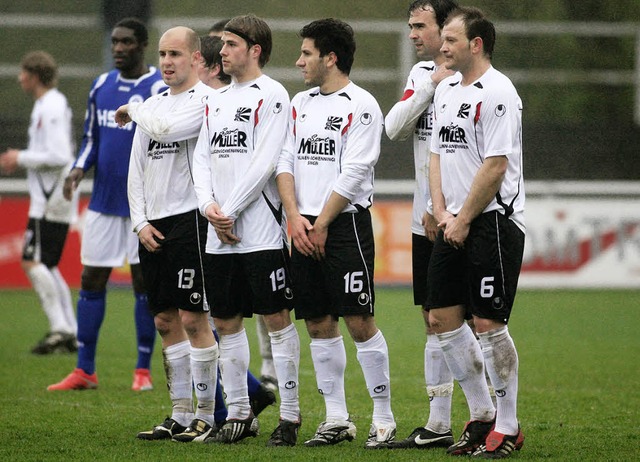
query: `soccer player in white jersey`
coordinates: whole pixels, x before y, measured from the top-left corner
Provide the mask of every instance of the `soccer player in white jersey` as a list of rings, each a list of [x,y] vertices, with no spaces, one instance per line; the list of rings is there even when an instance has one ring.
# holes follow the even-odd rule
[[[495,28],[479,9],[461,8],[449,14],[442,31],[443,44],[441,51],[445,58],[445,66],[460,73],[441,81],[434,96],[434,122],[431,150],[430,186],[434,215],[440,228],[430,261],[427,305],[429,309],[429,322],[437,336],[449,368],[465,393],[470,411],[470,419],[457,442],[448,448],[449,453],[455,455],[471,454],[482,458],[504,458],[522,446],[524,440],[516,415],[518,356],[507,326],[512,311],[523,254],[525,232],[524,217],[524,187],[522,169],[522,103],[511,81],[492,66],[491,61],[495,40]],[[483,363],[495,390],[497,412],[491,400],[484,370],[479,365]],[[467,308],[472,313],[478,340],[464,320]]]
[[[75,369],[59,382],[49,386],[47,390],[80,390],[97,388],[96,356],[99,334],[106,312],[107,284],[113,268],[129,262],[134,296],[134,315],[138,352],[132,387],[133,391],[147,391],[153,388],[150,369],[156,334],[152,316],[148,309],[139,261],[136,236],[132,233],[126,187],[128,166],[134,127],[119,128],[112,119],[114,111],[125,102],[142,101],[166,87],[156,67],[145,64],[145,53],[148,43],[148,30],[142,22],[134,18],[125,18],[116,24],[111,33],[111,48],[115,69],[102,74],[95,79],[90,90],[85,117],[83,139],[78,156],[66,178],[63,193],[69,199],[85,175],[93,167],[93,188],[85,218],[81,249],[82,275],[77,307],[78,329],[78,355]]]
[[[167,439],[201,442],[215,430],[214,413],[218,358],[218,347],[208,321],[208,308],[204,294],[202,256],[206,235],[207,221],[199,214],[193,184],[193,152],[197,139],[188,138],[168,143],[157,141],[137,127],[132,147],[128,179],[128,193],[132,225],[140,241],[139,251],[144,280],[156,327],[162,340],[165,369],[172,406],[172,415],[151,430],[138,433],[138,438],[150,440]],[[165,32],[159,42],[159,65],[164,81],[170,89],[142,103],[153,113],[160,114],[177,110],[193,101],[205,99],[213,90],[199,81],[197,71],[200,60],[200,39],[194,31],[185,27],[176,27]],[[194,412],[192,392],[198,401]]]
[[[0,171],[11,174],[19,165],[27,169],[27,179],[30,197],[29,218],[27,226],[21,264],[40,300],[42,308],[49,321],[49,333],[31,350],[33,354],[68,353],[77,351],[76,334],[77,326],[69,288],[58,268],[70,224],[77,213],[77,194],[72,202],[65,201],[62,192],[64,178],[73,160],[73,147],[71,123],[71,110],[64,95],[57,90],[57,66],[52,56],[44,51],[33,51],[23,57],[18,80],[22,89],[35,100],[30,122],[28,147],[24,150],[8,149],[0,155]]]
[[[424,351],[424,371],[429,404],[429,418],[424,427],[417,427],[406,439],[391,443],[388,448],[414,448],[425,449],[450,446],[454,441],[451,429],[451,406],[453,390],[453,378],[446,364],[438,341],[428,323],[428,312],[426,308],[428,266],[437,230],[437,225],[432,215],[427,212],[427,204],[430,198],[428,177],[430,153],[429,149],[432,132],[433,97],[437,85],[444,77],[454,74],[443,65],[444,58],[440,52],[442,41],[440,35],[441,28],[449,12],[457,6],[456,0],[415,0],[409,5],[408,12],[409,37],[420,61],[413,66],[407,79],[402,99],[394,105],[385,118],[385,130],[391,140],[404,140],[413,134],[413,145],[415,180],[411,229],[412,235],[412,268],[414,304],[421,306],[427,334],[427,340]]]
[[[272,45],[271,30],[265,21],[253,15],[233,17],[225,26],[221,54],[224,73],[232,76],[232,83],[208,100],[194,159],[194,180],[200,211],[210,222],[206,251],[206,267],[207,293],[211,294],[212,315],[220,338],[220,367],[229,413],[227,422],[212,440],[221,443],[233,443],[250,436],[257,436],[259,424],[250,408],[245,377],[249,363],[249,346],[242,317],[263,314],[270,336],[281,401],[279,424],[267,441],[269,446],[294,446],[301,420],[298,394],[299,338],[289,313],[292,308],[292,292],[288,275],[289,256],[286,240],[286,222],[275,182],[275,166],[285,137],[290,98],[283,86],[263,73],[262,69],[269,59]]]
[[[206,102],[211,95],[203,99],[191,99],[170,112],[159,113],[152,110],[147,105],[139,103],[132,103],[119,107],[115,114],[115,120],[121,127],[134,120],[139,128],[153,139],[162,143],[172,143],[187,138],[197,137],[200,132]],[[219,91],[231,83],[231,77],[223,72],[220,52],[222,45],[220,37],[204,36],[201,40],[201,59],[197,67],[198,78],[205,84],[214,90]],[[251,406],[255,416],[259,415],[266,407],[276,403],[276,394],[248,371],[247,376],[248,390]],[[214,413],[216,424],[221,425],[227,419],[227,410],[222,393],[222,387],[217,387]],[[209,320],[216,335],[211,316]]]
[[[372,204],[374,167],[379,157],[383,118],[378,104],[372,95],[352,82],[349,77],[356,46],[352,27],[337,19],[323,19],[309,23],[301,29],[301,54],[296,63],[309,90],[297,94],[292,101],[286,144],[278,163],[277,180],[280,193],[289,220],[293,243],[292,256],[292,272],[296,297],[296,317],[305,321],[311,340],[311,351],[318,388],[325,401],[326,416],[311,439],[304,443],[308,446],[324,446],[355,439],[356,428],[347,411],[344,386],[346,354],[337,319],[342,316],[357,349],[357,355],[373,405],[372,424],[364,447],[373,448],[384,446],[394,439],[396,426],[390,403],[389,357],[386,340],[374,321],[374,241],[369,208]]]

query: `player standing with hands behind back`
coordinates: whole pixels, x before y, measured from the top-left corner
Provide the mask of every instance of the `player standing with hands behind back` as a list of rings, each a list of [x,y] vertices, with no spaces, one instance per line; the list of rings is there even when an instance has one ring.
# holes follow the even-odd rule
[[[430,184],[434,215],[440,228],[430,261],[427,305],[429,309],[429,322],[437,336],[449,368],[465,393],[471,416],[458,441],[446,450],[453,455],[471,454],[481,458],[504,458],[522,446],[524,440],[516,415],[518,384],[518,354],[507,327],[515,297],[524,248],[524,186],[522,168],[522,102],[510,80],[490,65],[495,42],[495,27],[477,8],[459,8],[448,16],[442,31],[445,66],[460,73],[446,79],[437,88],[434,99],[435,119],[431,144]],[[492,403],[483,368],[477,368],[478,363],[485,366],[496,394],[497,413]],[[478,340],[464,320],[467,309],[473,314]]]

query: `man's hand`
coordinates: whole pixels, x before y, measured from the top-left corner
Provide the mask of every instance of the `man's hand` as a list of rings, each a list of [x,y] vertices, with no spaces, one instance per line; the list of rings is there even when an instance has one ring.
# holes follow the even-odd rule
[[[313,227],[309,230],[308,235],[309,239],[313,246],[313,250],[312,257],[317,260],[322,260],[325,256],[325,246],[328,234],[328,227],[320,225],[316,222]]]
[[[453,247],[457,249],[463,248],[471,226],[457,217],[454,217],[446,222],[444,233],[444,241]]]
[[[207,219],[212,225],[220,241],[226,244],[233,245],[238,243],[242,240],[233,234],[232,229],[235,221],[223,214],[219,205],[215,202],[207,206],[205,211],[205,215]]]
[[[18,165],[17,161],[18,157],[20,151],[16,149],[10,148],[3,152],[0,156],[0,171],[5,174],[12,174],[16,170]]]
[[[115,121],[119,127],[122,127],[128,123],[132,121],[128,113],[128,108],[129,108],[128,104],[126,104],[121,106],[117,109],[114,117]]]
[[[149,224],[143,227],[138,233],[138,237],[140,241],[143,245],[149,252],[154,253],[161,251],[161,243],[164,239],[164,236],[156,228]]]
[[[438,224],[433,216],[427,212],[425,212],[422,218],[422,225],[425,231],[427,237],[431,242],[435,242],[438,230]]]
[[[65,199],[70,201],[72,199],[74,191],[76,190],[80,182],[84,176],[84,172],[82,168],[74,167],[70,172],[66,178],[63,187],[63,195]]]
[[[302,255],[309,256],[313,256],[314,247],[307,234],[314,228],[306,218],[301,215],[298,215],[289,219],[290,230],[293,243],[295,247]]]
[[[436,69],[434,73],[432,73],[431,78],[433,82],[436,86],[444,79],[455,74],[455,71],[448,69],[443,65],[441,65],[436,67]]]

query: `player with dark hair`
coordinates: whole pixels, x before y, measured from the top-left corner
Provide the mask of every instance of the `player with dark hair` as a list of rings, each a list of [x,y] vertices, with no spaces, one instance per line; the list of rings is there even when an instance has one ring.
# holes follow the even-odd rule
[[[434,215],[439,228],[429,266],[427,304],[430,325],[436,334],[449,369],[464,391],[470,411],[470,417],[458,441],[447,449],[448,453],[455,455],[471,454],[481,458],[504,458],[522,446],[524,440],[516,414],[518,386],[518,355],[507,325],[512,312],[523,255],[525,234],[524,211],[525,194],[522,167],[522,102],[511,81],[491,65],[491,58],[495,41],[495,28],[479,9],[459,8],[449,15],[442,30],[444,66],[459,73],[443,80],[436,90],[434,98],[434,123],[431,144],[430,188]],[[497,411],[492,402],[485,377],[485,368],[495,390]],[[464,319],[468,311],[472,314],[478,340]]]
[[[442,41],[440,35],[442,26],[447,16],[457,5],[456,0],[415,0],[409,5],[408,12],[409,37],[421,61],[414,65],[409,74],[402,99],[394,105],[385,118],[385,130],[391,140],[403,140],[413,135],[415,183],[411,229],[412,235],[412,260],[414,304],[421,306],[427,334],[427,340],[424,351],[424,370],[429,406],[429,417],[425,426],[416,428],[407,439],[390,443],[389,448],[418,448],[449,447],[454,441],[451,429],[451,405],[454,386],[452,376],[444,359],[438,340],[428,323],[427,296],[427,278],[429,262],[438,226],[427,210],[430,198],[428,176],[430,155],[429,151],[433,121],[433,97],[437,85],[444,77],[454,74],[443,65],[444,58],[440,52]]]
[[[318,389],[325,401],[326,417],[306,446],[324,446],[355,439],[356,428],[347,411],[344,384],[346,353],[338,322],[341,316],[356,346],[358,359],[373,403],[372,423],[365,448],[376,448],[386,445],[395,438],[396,426],[390,403],[389,355],[386,340],[374,321],[374,239],[369,208],[372,204],[374,167],[379,157],[383,118],[378,104],[372,95],[352,82],[349,77],[356,47],[352,26],[336,19],[323,19],[309,23],[301,29],[301,53],[296,63],[309,89],[293,97],[286,143],[278,162],[277,175],[278,188],[289,220],[292,240],[292,272],[296,297],[296,317],[304,320],[311,339],[311,351]]]
[[[76,334],[77,326],[69,288],[58,268],[71,221],[77,216],[77,194],[70,203],[64,199],[62,192],[65,175],[73,161],[73,150],[71,112],[66,97],[56,88],[58,71],[57,63],[49,53],[42,51],[33,51],[23,56],[18,80],[23,91],[35,100],[31,116],[28,147],[24,150],[8,149],[0,155],[0,171],[10,174],[19,166],[27,168],[27,181],[30,197],[28,220],[21,264],[40,300],[42,308],[49,321],[49,331],[41,341],[31,350],[33,354],[69,353],[77,351]]]
[[[64,183],[64,195],[70,198],[87,171],[94,167],[94,181],[92,195],[86,215],[81,250],[82,271],[81,288],[77,305],[79,350],[76,369],[60,382],[49,386],[48,390],[92,389],[98,386],[95,360],[99,333],[106,311],[106,287],[113,268],[121,266],[127,261],[130,265],[135,300],[134,311],[138,348],[138,356],[132,388],[135,392],[153,389],[150,372],[151,359],[155,341],[155,328],[147,304],[147,297],[142,279],[136,239],[131,230],[126,181],[134,127],[119,128],[112,117],[119,106],[128,102],[143,101],[165,87],[158,70],[145,64],[144,56],[148,43],[148,33],[145,25],[137,19],[125,18],[116,24],[111,33],[111,49],[116,69],[100,75],[93,83],[88,100],[83,139],[79,154]]]

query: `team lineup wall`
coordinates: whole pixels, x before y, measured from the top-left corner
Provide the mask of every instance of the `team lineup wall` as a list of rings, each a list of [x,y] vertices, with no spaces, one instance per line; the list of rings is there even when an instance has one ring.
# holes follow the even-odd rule
[[[528,195],[525,211],[527,231],[523,268],[520,280],[520,288],[640,288],[640,183],[618,182],[533,182],[527,184]],[[374,202],[372,213],[376,245],[376,283],[382,285],[411,285],[411,201],[408,196],[413,182],[378,182],[377,188],[382,192]],[[0,195],[0,216],[4,217],[0,231],[0,288],[28,287],[29,283],[20,266],[24,231],[26,225],[29,199],[16,187],[13,195]],[[85,196],[81,201],[79,219],[71,229],[60,267],[72,287],[79,288],[81,267],[79,256],[82,225],[88,201]],[[111,282],[125,284],[131,282],[127,266],[113,270]],[[3,186],[0,191],[11,191],[10,187]]]

